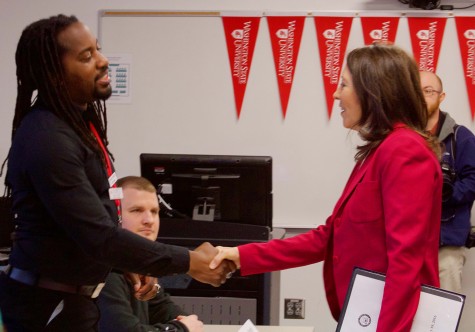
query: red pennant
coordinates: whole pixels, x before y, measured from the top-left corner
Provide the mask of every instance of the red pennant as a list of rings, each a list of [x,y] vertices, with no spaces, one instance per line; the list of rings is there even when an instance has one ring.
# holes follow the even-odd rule
[[[399,17],[361,17],[361,21],[365,45],[370,45],[377,41],[393,43],[395,42],[396,35],[399,21]]]
[[[337,88],[340,76],[341,68],[343,62],[349,36],[351,28],[353,17],[315,17],[315,23],[318,43],[325,90],[328,116],[331,117],[333,102],[333,93]]]
[[[238,119],[240,116],[242,104],[246,88],[257,36],[260,21],[260,17],[223,17],[223,22],[232,76],[235,96],[235,100]]]
[[[281,105],[284,119],[285,118],[295,70],[305,19],[303,16],[296,17],[268,16],[267,18],[272,46],[274,59],[280,95]]]
[[[455,19],[463,65],[467,91],[471,110],[472,121],[475,115],[475,21],[474,17],[462,17],[456,16]]]
[[[446,22],[446,17],[439,18],[433,17],[408,17],[409,30],[411,38],[411,42],[415,60],[419,63],[419,70],[424,71],[436,72],[437,64],[438,60],[443,36]]]

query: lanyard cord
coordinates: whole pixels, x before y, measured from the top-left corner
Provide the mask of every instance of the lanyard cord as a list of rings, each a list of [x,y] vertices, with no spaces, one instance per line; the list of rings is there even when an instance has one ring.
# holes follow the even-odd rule
[[[109,155],[104,145],[102,140],[93,124],[89,121],[89,126],[91,131],[95,137],[104,155],[104,156],[106,163],[106,168],[108,179],[112,176],[113,172],[112,165],[110,160]],[[121,218],[121,206],[120,199],[115,199],[115,204],[117,208],[117,212],[119,220],[120,222]],[[115,183],[110,187],[115,188],[116,188],[116,183]]]

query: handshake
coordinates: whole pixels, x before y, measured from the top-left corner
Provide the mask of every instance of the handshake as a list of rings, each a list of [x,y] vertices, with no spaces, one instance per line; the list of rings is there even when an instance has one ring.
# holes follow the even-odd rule
[[[190,267],[188,274],[193,278],[198,281],[218,287],[226,282],[239,267],[240,269],[240,259],[237,247],[214,247],[209,242],[205,242],[194,250],[190,252]]]
[[[239,252],[237,247],[214,247],[208,242],[204,242],[194,250],[190,252],[190,270],[186,273],[196,280],[217,287],[225,283],[240,266]],[[126,278],[133,286],[135,291],[134,295],[138,300],[145,301],[154,298],[157,294],[158,289],[157,278],[150,276],[144,276],[134,273],[125,273]]]

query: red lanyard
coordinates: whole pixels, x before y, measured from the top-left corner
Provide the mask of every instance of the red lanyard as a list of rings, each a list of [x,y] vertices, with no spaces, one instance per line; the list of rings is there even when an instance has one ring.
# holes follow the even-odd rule
[[[110,160],[109,155],[104,145],[102,140],[93,124],[89,121],[89,127],[96,139],[103,152],[106,163],[106,168],[108,179],[112,176],[113,172],[112,165]],[[120,222],[121,218],[121,206],[120,199],[115,199],[115,204],[117,208],[117,212],[119,220]],[[116,183],[113,183],[111,187],[116,189]]]

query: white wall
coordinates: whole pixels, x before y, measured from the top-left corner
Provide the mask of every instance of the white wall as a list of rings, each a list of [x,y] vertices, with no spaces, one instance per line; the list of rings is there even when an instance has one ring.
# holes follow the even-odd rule
[[[11,124],[15,102],[16,88],[14,54],[17,42],[23,28],[34,20],[59,13],[75,14],[97,34],[98,22],[97,10],[104,9],[206,10],[272,10],[276,11],[317,10],[387,10],[404,11],[409,8],[395,0],[340,0],[336,1],[318,0],[241,0],[237,1],[223,0],[134,0],[87,0],[77,1],[55,0],[34,1],[22,0],[0,0],[0,21],[2,25],[0,33],[2,44],[0,48],[0,110],[0,160],[5,157],[9,146]],[[311,325],[316,327],[316,331],[331,331],[337,326],[331,317],[326,303],[322,281],[322,264],[284,271],[281,276],[281,317],[283,317],[283,298],[302,298],[306,300],[306,318],[302,320],[280,320],[281,325]],[[443,47],[439,62],[438,74],[443,78],[447,95],[443,108],[451,113],[457,121],[475,131],[475,125],[471,119],[464,84],[454,24],[452,20],[447,23]],[[475,317],[468,316],[475,308],[475,280],[469,277],[475,273],[475,255],[472,250],[469,254],[465,271],[464,289],[468,296],[460,331],[471,331],[475,325]],[[320,188],[323,194],[337,196],[352,167],[348,166],[347,170],[338,176],[339,180],[330,188]],[[343,159],[346,163],[352,156],[333,154],[321,167],[320,171],[330,174],[334,171],[332,165],[338,163]],[[319,216],[329,214],[331,207],[317,207],[313,206],[305,207],[318,216],[315,224],[323,223],[324,219]],[[128,154],[127,146],[114,145],[114,141],[120,141],[119,133],[114,133],[111,137],[113,151],[119,156]],[[337,152],[345,153],[354,142],[353,138],[349,139],[345,137],[334,145]],[[137,166],[130,166],[127,160],[118,158],[116,167],[120,170],[122,166],[125,172],[138,172]],[[405,25],[401,23],[397,42],[409,46]],[[108,107],[111,126],[116,122],[128,120],[114,117],[114,107]],[[288,235],[293,235],[305,230],[301,229],[288,229]],[[468,2],[441,1],[445,4],[464,5]],[[353,26],[351,35],[360,33],[358,24]],[[339,122],[339,117],[336,111],[330,122]],[[320,142],[315,142],[316,148]]]

